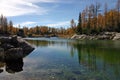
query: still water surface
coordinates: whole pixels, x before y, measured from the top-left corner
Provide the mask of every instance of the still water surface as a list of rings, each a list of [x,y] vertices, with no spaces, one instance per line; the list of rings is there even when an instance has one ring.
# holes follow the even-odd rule
[[[6,63],[4,63],[0,62],[0,71],[1,69],[4,71],[1,71],[0,76],[0,80],[120,80],[120,41],[85,41],[71,40],[55,38],[26,38],[27,41],[35,47],[35,50],[31,53],[22,59],[23,63],[22,70],[18,72],[17,71],[13,73],[8,72],[5,67]],[[18,66],[14,66],[12,67],[16,67]]]

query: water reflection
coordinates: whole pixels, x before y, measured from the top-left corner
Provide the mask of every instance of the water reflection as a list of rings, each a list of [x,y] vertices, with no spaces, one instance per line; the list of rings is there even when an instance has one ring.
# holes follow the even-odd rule
[[[23,71],[23,58],[20,58],[16,59],[9,59],[11,60],[5,59],[5,64],[6,62],[5,68],[8,73],[14,73]]]
[[[89,41],[85,41],[82,43],[76,42],[78,43],[72,44],[72,45],[73,48],[77,49],[78,53],[78,55],[79,63],[83,65],[87,66],[88,69],[93,72],[93,71],[96,72],[102,72],[100,73],[104,74],[104,78],[108,79],[109,80],[119,80],[120,78],[120,53],[119,55],[120,49],[120,42],[118,41],[114,42],[113,40],[113,42],[109,41],[105,43],[105,41],[99,41],[95,42],[91,41],[87,42]]]
[[[62,46],[66,45],[67,41],[62,40],[64,41],[58,41],[46,40],[27,40],[28,42],[37,47],[46,47],[52,45],[53,46],[57,44],[57,45],[61,45]]]
[[[5,49],[0,48],[0,73],[4,72],[4,69],[6,73],[7,72],[13,74],[14,73],[23,71],[23,64],[24,66],[23,58],[28,55],[30,54],[28,53],[23,53],[23,52],[18,50],[18,51],[17,53],[17,49],[13,49],[11,52],[5,51],[3,50]]]
[[[120,78],[120,53],[119,55],[120,49],[120,42],[118,41],[74,41],[76,40],[70,41],[62,41],[64,40],[58,41],[41,40],[28,40],[30,43],[38,47],[43,47],[52,46],[56,45],[62,47],[64,46],[68,48],[67,51],[71,53],[69,54],[73,57],[70,59],[78,59],[80,65],[82,65],[87,68],[88,72],[91,72],[89,73],[94,75],[92,76],[99,76],[101,77],[100,80],[119,80]],[[76,50],[77,52],[77,58],[72,58],[76,56]],[[74,64],[76,63],[73,63],[70,65]],[[97,80],[96,78],[95,80]],[[66,64],[67,66],[67,63]],[[79,73],[79,70],[78,71]]]

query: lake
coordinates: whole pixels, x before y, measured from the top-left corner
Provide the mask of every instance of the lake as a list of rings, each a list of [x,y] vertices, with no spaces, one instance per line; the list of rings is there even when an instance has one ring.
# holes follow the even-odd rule
[[[98,40],[93,41],[87,40],[79,41],[81,40],[74,40],[55,38],[26,38],[26,39],[29,43],[35,47],[35,50],[28,55],[27,54],[24,58],[14,62],[9,63],[10,66],[12,63],[12,67],[8,67],[15,71],[14,72],[7,68],[8,64],[8,63],[1,60],[0,61],[0,80],[120,80],[120,41],[110,41],[106,40],[102,41],[103,40],[98,41]]]

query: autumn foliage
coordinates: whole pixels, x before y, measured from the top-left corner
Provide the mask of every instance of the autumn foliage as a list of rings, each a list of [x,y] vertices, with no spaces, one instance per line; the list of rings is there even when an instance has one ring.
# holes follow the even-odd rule
[[[115,8],[110,10],[108,10],[108,7],[106,3],[104,7],[104,12],[101,12],[100,7],[101,7],[99,3],[96,3],[96,5],[91,4],[90,6],[85,8],[79,15],[78,25],[76,26],[75,31],[77,34],[99,34],[99,33],[108,31],[109,32],[120,32],[120,0],[118,0],[118,1]]]

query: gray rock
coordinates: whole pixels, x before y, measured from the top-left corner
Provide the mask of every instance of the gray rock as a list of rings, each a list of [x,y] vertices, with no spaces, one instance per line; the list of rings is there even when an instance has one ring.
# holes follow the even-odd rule
[[[113,39],[114,40],[120,40],[120,33],[116,33]]]
[[[14,59],[23,58],[23,52],[22,48],[10,48],[12,49],[8,49],[5,53],[5,58],[8,59]]]
[[[7,43],[11,43],[11,37],[2,37],[1,39],[0,37],[0,41],[2,44]]]
[[[97,35],[91,35],[93,34],[89,35],[84,34],[78,35],[76,34],[71,37],[71,39],[75,39],[84,40],[120,40],[120,33],[114,32],[105,32],[101,33]]]
[[[5,43],[1,45],[1,49],[2,47],[5,51],[9,49],[14,48],[14,46],[8,43]]]

